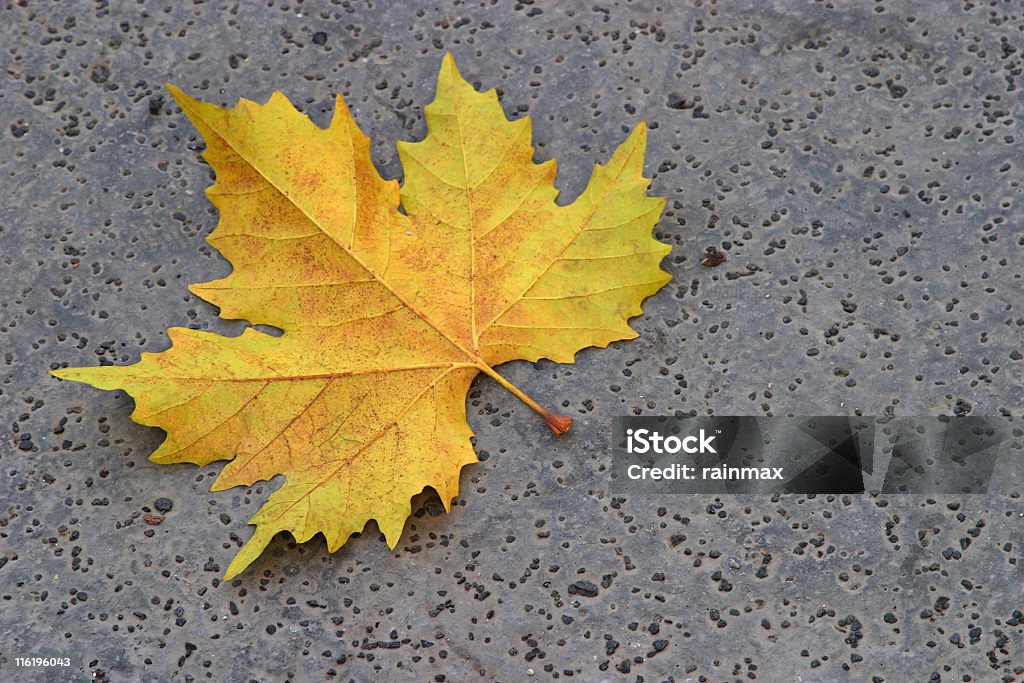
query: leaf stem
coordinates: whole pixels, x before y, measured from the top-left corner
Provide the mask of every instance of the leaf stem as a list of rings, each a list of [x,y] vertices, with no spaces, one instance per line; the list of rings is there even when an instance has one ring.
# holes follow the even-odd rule
[[[478,366],[480,370],[494,379],[502,386],[541,416],[545,423],[556,436],[560,436],[568,431],[573,421],[570,417],[548,411],[506,379],[487,364],[481,362]]]

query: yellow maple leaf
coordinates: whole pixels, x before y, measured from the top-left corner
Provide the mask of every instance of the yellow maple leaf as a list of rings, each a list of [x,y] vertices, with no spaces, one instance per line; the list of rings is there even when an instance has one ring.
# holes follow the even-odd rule
[[[235,268],[227,278],[192,286],[190,291],[219,307],[223,317],[280,327],[280,338],[251,329],[234,338],[183,328],[170,328],[171,349],[143,355],[136,365],[59,369],[55,376],[128,392],[137,403],[131,419],[166,431],[167,437],[150,459],[160,463],[229,461],[212,487],[221,490],[285,475],[285,482],[250,521],[257,529],[228,567],[224,578],[232,578],[257,558],[276,533],[287,530],[301,543],[322,532],[332,553],[374,518],[393,549],[410,513],[410,498],[428,486],[437,491],[447,510],[458,491],[460,468],[476,461],[466,417],[465,398],[473,377],[483,371],[540,414],[556,435],[568,430],[571,419],[548,412],[492,368],[512,359],[572,361],[578,349],[636,337],[627,320],[641,312],[641,302],[671,279],[658,265],[671,248],[650,235],[665,202],[645,195],[650,181],[642,176],[646,131],[640,124],[604,166],[597,165],[583,194],[569,206],[556,205],[555,161],[534,164],[530,119],[506,120],[493,89],[481,94],[462,78],[449,54],[441,66],[435,100],[425,108],[428,136],[419,143],[399,143],[405,185],[381,179],[370,160],[369,143],[339,96],[331,126],[321,130],[276,91],[265,105],[243,100],[230,110],[199,102],[170,85],[171,93],[207,142],[205,157],[218,176],[206,193],[221,215],[208,240]]]

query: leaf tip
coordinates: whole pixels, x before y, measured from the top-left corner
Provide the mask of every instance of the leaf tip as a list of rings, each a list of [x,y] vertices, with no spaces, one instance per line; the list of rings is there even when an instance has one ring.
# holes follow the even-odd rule
[[[632,140],[636,144],[645,149],[646,147],[646,142],[648,127],[646,121],[641,120],[633,129],[628,137],[628,140]]]
[[[223,477],[223,469],[221,474],[213,483],[210,488],[210,492],[216,492],[226,490],[235,486],[225,481],[220,481]],[[151,461],[153,458],[151,455]]]
[[[88,376],[90,371],[95,371],[95,368],[69,367],[49,371],[50,375],[60,380],[90,383]]]
[[[332,125],[336,122],[347,122],[343,115],[351,116],[350,111],[343,97],[342,93],[338,92],[335,96],[335,110],[332,119]]]
[[[223,580],[227,581],[233,579],[251,565],[254,560],[258,558],[276,533],[277,529],[270,529],[257,525],[256,533],[245,543],[232,560],[224,574]],[[249,521],[252,524],[255,517]]]
[[[284,105],[294,109],[294,106],[289,98],[282,91],[274,89],[264,106],[275,105]]]
[[[401,538],[407,520],[411,511],[411,507],[402,513],[396,516],[387,516],[381,515],[376,518],[378,529],[384,537],[386,544],[390,550],[394,550],[397,546]]]
[[[545,411],[542,416],[545,423],[554,434],[556,436],[560,436],[569,430],[573,422],[572,418],[565,416]]]
[[[240,573],[244,570],[244,567],[239,567],[235,566],[235,561],[232,561],[228,568],[224,573],[221,581],[229,581],[236,577]]]
[[[457,66],[454,57],[450,51],[447,51],[443,59],[438,79],[439,90],[443,81],[449,87],[462,83],[472,88],[472,85],[468,83],[462,75]]]
[[[174,100],[184,109],[185,107],[185,102],[192,101],[192,98],[179,88],[169,82],[165,82],[164,85]]]

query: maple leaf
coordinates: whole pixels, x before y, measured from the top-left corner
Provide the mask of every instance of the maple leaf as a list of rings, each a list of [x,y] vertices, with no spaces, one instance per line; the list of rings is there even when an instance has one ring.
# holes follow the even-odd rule
[[[224,578],[234,577],[253,561],[278,531],[288,531],[301,543],[322,532],[332,553],[373,518],[393,549],[410,513],[411,497],[430,486],[448,509],[458,491],[461,466],[476,462],[464,405],[471,381],[483,371],[540,414],[556,435],[568,430],[571,419],[548,412],[492,368],[513,359],[571,361],[580,349],[638,336],[627,321],[641,312],[641,302],[671,279],[658,265],[670,249],[650,234],[665,200],[645,196],[650,181],[642,176],[646,128],[638,125],[605,165],[596,167],[583,194],[567,207],[556,204],[555,161],[534,164],[530,119],[506,120],[494,90],[480,93],[462,78],[449,54],[441,66],[435,100],[424,109],[429,134],[420,142],[397,145],[405,173],[404,185],[380,177],[370,160],[370,141],[359,129],[340,96],[329,128],[319,128],[276,91],[265,105],[243,100],[230,110],[199,102],[170,85],[171,93],[206,141],[205,157],[218,177],[206,193],[221,215],[208,240],[234,267],[229,277],[189,287],[192,292],[220,308],[222,317],[281,328],[280,338],[250,328],[235,338],[180,327],[167,330],[173,346],[161,353],[144,353],[135,365],[62,369],[52,374],[105,389],[123,389],[135,399],[134,422],[162,428],[168,436],[150,458],[159,463],[228,461],[211,489],[222,490],[284,475],[286,480],[250,521],[257,529],[228,567]]]

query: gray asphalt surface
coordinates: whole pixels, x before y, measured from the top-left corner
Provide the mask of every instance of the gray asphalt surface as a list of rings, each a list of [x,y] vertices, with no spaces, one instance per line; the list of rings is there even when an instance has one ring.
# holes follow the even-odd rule
[[[6,3],[0,11],[0,174],[5,184],[0,233],[0,679],[9,681],[604,680],[659,681],[1015,681],[1024,679],[1024,486],[1010,475],[979,496],[618,496],[610,494],[604,432],[619,414],[1021,415],[1024,411],[1021,99],[1024,12],[1019,2],[715,2],[287,3]],[[482,463],[464,469],[461,494],[448,516],[434,495],[421,494],[400,545],[391,553],[373,526],[331,556],[319,539],[299,547],[280,535],[246,573],[228,584],[218,578],[250,529],[245,523],[278,483],[210,494],[218,467],[158,466],[147,461],[163,433],[131,423],[129,398],[50,378],[52,367],[131,361],[166,347],[170,325],[239,333],[185,287],[225,275],[231,267],[203,241],[217,220],[202,191],[212,181],[198,136],[162,87],[165,80],[220,106],[281,91],[323,126],[339,91],[374,144],[374,159],[387,177],[401,177],[394,141],[424,136],[423,114],[444,50],[451,50],[468,80],[499,90],[508,115],[532,115],[538,160],[557,157],[562,195],[570,199],[637,121],[648,121],[652,193],[669,198],[655,235],[674,246],[665,264],[675,277],[634,322],[641,339],[579,354],[576,365],[513,363],[503,368],[511,381],[577,420],[571,433],[556,441],[527,409],[489,379],[478,379],[467,405]],[[67,656],[68,667],[17,668],[14,657]],[[697,263],[709,245],[728,255],[716,269]]]

